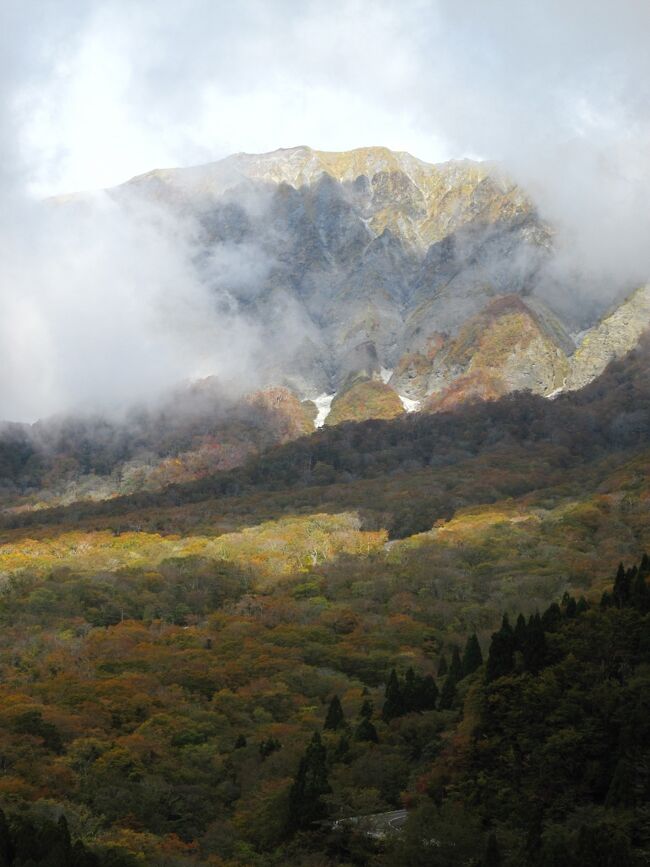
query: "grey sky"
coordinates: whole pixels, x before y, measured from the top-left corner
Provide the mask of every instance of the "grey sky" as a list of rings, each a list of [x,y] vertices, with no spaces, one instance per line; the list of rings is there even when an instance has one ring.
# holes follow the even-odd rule
[[[333,150],[380,143],[434,161],[467,155],[499,160],[531,192],[545,215],[559,228],[558,249],[566,271],[581,270],[593,292],[606,298],[612,287],[646,281],[650,272],[650,74],[650,4],[645,0],[438,0],[237,0],[6,0],[0,6],[0,190],[4,203],[0,220],[0,301],[3,311],[0,387],[1,417],[47,411],[66,404],[66,394],[86,398],[90,389],[123,391],[129,380],[129,365],[112,369],[97,358],[78,382],[79,348],[92,349],[75,323],[103,319],[103,358],[118,343],[125,358],[149,356],[139,344],[143,333],[150,336],[166,377],[181,373],[188,348],[180,336],[149,328],[149,301],[161,298],[165,282],[154,268],[157,242],[147,236],[141,245],[153,260],[139,261],[139,244],[102,220],[103,239],[89,239],[87,256],[74,255],[74,237],[61,238],[58,247],[34,200],[51,193],[108,186],[155,167],[206,162],[240,150],[255,152],[301,144]],[[131,308],[129,329],[105,295],[121,279],[123,304],[141,280],[151,287]],[[167,273],[182,273],[191,252],[191,237],[184,237],[174,262],[166,262]],[[192,307],[200,290],[196,287],[177,299],[184,309]],[[85,315],[75,316],[82,298]],[[204,355],[191,366],[202,369]],[[25,356],[35,360],[27,370]]]

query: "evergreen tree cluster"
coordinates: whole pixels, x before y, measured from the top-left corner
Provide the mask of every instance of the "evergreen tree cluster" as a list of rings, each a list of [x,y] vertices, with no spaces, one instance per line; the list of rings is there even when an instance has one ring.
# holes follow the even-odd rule
[[[24,816],[17,816],[9,820],[0,808],[0,867],[135,867],[135,862],[130,856],[118,854],[115,850],[99,854],[89,851],[81,841],[72,842],[67,822],[64,816],[60,817],[57,823],[49,820],[36,822]]]
[[[586,611],[589,606],[583,596],[577,600],[565,592],[561,605],[554,603],[541,615],[537,613],[529,616],[528,620],[520,613],[513,629],[507,614],[504,614],[500,629],[492,635],[486,670],[486,678],[488,682],[507,676],[515,672],[528,672],[535,675],[548,664],[548,649],[545,633],[555,631],[564,621],[573,619]]]
[[[451,662],[448,666],[445,657],[441,657],[437,676],[446,678],[440,691],[435,680],[431,675],[422,676],[409,669],[403,679],[399,678],[395,670],[391,671],[386,687],[385,700],[382,711],[382,719],[387,722],[408,713],[432,710],[447,710],[453,707],[456,696],[456,687],[459,682],[476,671],[483,663],[482,652],[476,634],[471,634],[466,642],[462,657],[457,646],[453,648]]]
[[[404,678],[400,678],[394,668],[391,672],[386,687],[384,704],[382,710],[382,719],[387,722],[408,713],[436,709],[438,698],[438,689],[434,678],[430,675],[423,676],[415,673],[412,668],[408,668]]]
[[[457,646],[453,649],[451,662],[448,667],[443,656],[444,667],[442,663],[439,669],[444,669],[446,677],[441,691],[439,705],[439,710],[447,710],[452,708],[456,699],[456,687],[459,682],[476,671],[483,663],[482,652],[476,634],[472,634],[467,639],[462,657]]]
[[[466,780],[483,820],[500,840],[509,840],[509,852],[501,854],[505,865],[529,864],[533,867],[627,867],[648,862],[650,855],[650,827],[647,820],[650,801],[650,719],[648,700],[650,693],[650,611],[645,600],[646,575],[650,572],[650,560],[645,556],[638,567],[619,567],[612,590],[605,594],[603,605],[590,608],[584,599],[577,600],[566,594],[561,603],[552,605],[541,617],[519,617],[513,629],[507,617],[493,639],[485,672],[484,699],[467,767],[472,770]],[[480,791],[470,788],[479,775],[483,781]],[[496,863],[492,851],[484,863]]]
[[[602,607],[614,606],[618,608],[632,607],[644,613],[650,610],[650,590],[647,584],[647,579],[650,574],[650,559],[645,552],[639,565],[635,565],[627,569],[620,562],[616,575],[612,592],[605,592],[602,597],[601,602]]]

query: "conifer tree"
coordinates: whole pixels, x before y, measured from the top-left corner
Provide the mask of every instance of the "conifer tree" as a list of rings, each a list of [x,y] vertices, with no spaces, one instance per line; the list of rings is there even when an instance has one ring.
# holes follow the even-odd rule
[[[372,722],[367,718],[362,718],[354,733],[355,740],[378,743],[379,739],[376,729]]]
[[[439,710],[447,710],[452,708],[456,694],[456,686],[457,682],[451,670],[450,670],[446,678],[440,693],[439,706]]]
[[[350,744],[349,739],[344,733],[340,738],[335,750],[334,757],[335,761],[345,761],[349,754],[350,748]]]
[[[526,641],[527,631],[527,625],[524,616],[520,612],[516,622],[514,631],[515,649],[519,651],[523,651],[523,648]]]
[[[534,674],[538,673],[542,669],[546,663],[547,651],[546,639],[539,614],[531,616],[527,625],[522,651],[524,660],[524,666],[526,670]]]
[[[462,661],[462,673],[463,677],[470,675],[482,665],[483,661],[482,653],[478,639],[474,632],[467,640],[464,651]]]
[[[15,851],[9,827],[4,813],[0,808],[0,867],[9,867],[13,861],[15,855]]]
[[[370,699],[365,699],[361,707],[359,714],[361,718],[365,718],[370,719],[372,716],[374,708],[373,703]]]
[[[630,573],[625,570],[622,562],[619,564],[614,584],[613,595],[615,603],[619,608],[623,607],[627,604],[629,597],[629,587]]]
[[[382,710],[382,717],[385,722],[390,722],[391,720],[404,714],[405,710],[403,695],[395,669],[393,669],[388,680],[385,693],[385,701]]]
[[[328,710],[324,724],[324,729],[335,731],[344,725],[345,721],[343,710],[338,695],[334,695],[329,704]]]
[[[438,667],[438,671],[437,674],[439,678],[445,677],[448,672],[448,665],[447,660],[444,654],[443,654],[440,659]]]
[[[542,624],[545,631],[550,632],[555,631],[555,630],[561,622],[562,618],[562,613],[558,604],[554,601],[549,607],[542,616]]]
[[[416,676],[413,669],[409,668],[406,673],[402,692],[404,708],[404,713],[409,713],[420,709],[419,680]]]
[[[328,780],[326,761],[326,752],[319,733],[315,732],[305,754],[300,762],[297,774],[289,794],[288,831],[292,832],[307,828],[324,816],[325,810],[322,797],[331,791]]]
[[[577,604],[575,598],[569,596],[565,609],[565,615],[568,619],[572,619],[576,617],[578,612],[577,609]]]
[[[439,695],[439,691],[434,678],[430,675],[427,675],[422,679],[420,693],[420,709],[425,711],[428,710],[434,710],[437,706]]]
[[[502,625],[498,632],[493,633],[489,652],[486,672],[487,680],[491,681],[507,675],[512,671],[514,663],[513,655],[514,651],[514,634],[506,613],[503,618]]]
[[[449,669],[449,673],[454,679],[455,683],[459,682],[463,676],[463,668],[459,650],[457,646],[454,646],[453,650],[451,663]]]
[[[641,569],[637,572],[634,583],[631,590],[631,601],[633,606],[639,611],[644,612],[648,610],[649,604],[649,594],[645,576],[646,572]]]

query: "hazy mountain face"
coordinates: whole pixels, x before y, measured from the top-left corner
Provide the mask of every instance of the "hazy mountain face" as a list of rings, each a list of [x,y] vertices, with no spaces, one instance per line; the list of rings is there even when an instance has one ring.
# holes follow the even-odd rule
[[[540,274],[551,249],[551,234],[524,193],[492,166],[464,161],[431,166],[408,155],[377,147],[342,153],[324,153],[301,147],[260,156],[236,155],[221,162],[193,169],[158,171],[134,179],[111,193],[126,205],[141,197],[167,205],[174,213],[195,219],[201,228],[197,264],[205,281],[212,281],[240,316],[262,329],[257,361],[264,384],[286,383],[309,395],[336,390],[350,373],[394,368],[406,353],[424,349],[434,334],[455,333],[467,318],[478,313],[493,296],[511,293],[529,295],[540,284]]]
[[[203,282],[213,289],[216,309],[245,324],[246,333],[256,333],[250,366],[257,386],[287,385],[306,397],[345,390],[355,379],[382,379],[409,401],[426,401],[429,408],[443,407],[469,396],[490,397],[524,388],[547,395],[574,383],[584,384],[600,372],[608,359],[631,347],[650,317],[642,304],[637,314],[618,317],[606,331],[606,348],[573,356],[575,345],[568,332],[577,330],[589,313],[564,304],[561,319],[543,303],[547,295],[558,297],[557,272],[553,267],[553,230],[543,222],[531,200],[494,165],[467,161],[433,165],[381,147],[332,154],[300,147],[261,155],[239,154],[203,167],[150,172],[110,192],[127,210],[144,199],[197,226],[195,265]],[[625,331],[619,340],[617,324]]]
[[[443,411],[477,398],[490,399],[525,389],[546,396],[587,385],[614,359],[633,349],[650,322],[650,288],[641,288],[578,336],[574,331],[581,311],[560,318],[543,301],[553,285],[553,234],[526,195],[494,166],[467,161],[433,165],[381,148],[327,154],[302,147],[259,156],[238,155],[204,167],[151,172],[108,192],[110,205],[130,226],[163,224],[165,244],[154,248],[183,247],[183,270],[165,269],[170,297],[167,321],[191,342],[197,319],[207,322],[194,341],[216,346],[215,358],[228,359],[220,377],[180,388],[171,400],[152,395],[147,405],[110,419],[88,415],[4,430],[0,442],[0,463],[10,491],[51,489],[62,501],[80,495],[79,478],[88,478],[88,490],[101,496],[196,478],[237,465],[269,445],[293,439],[321,425],[370,418],[392,418],[408,410]],[[62,218],[89,204],[86,196],[56,201]],[[176,385],[161,364],[161,378],[168,389]],[[143,353],[158,357],[142,333]],[[267,388],[242,401],[241,393]],[[143,305],[150,298],[143,284]]]

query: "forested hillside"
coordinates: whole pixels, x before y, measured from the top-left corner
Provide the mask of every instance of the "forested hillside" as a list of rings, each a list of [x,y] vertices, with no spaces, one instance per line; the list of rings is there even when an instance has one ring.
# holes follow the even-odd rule
[[[0,550],[0,803],[7,819],[0,829],[5,863],[257,867],[358,865],[643,864],[648,855],[647,776],[648,561],[650,484],[648,342],[582,391],[551,401],[525,394],[465,406],[452,412],[337,425],[269,449],[239,468],[161,490],[3,516]],[[396,830],[380,815],[405,808],[409,811]]]

